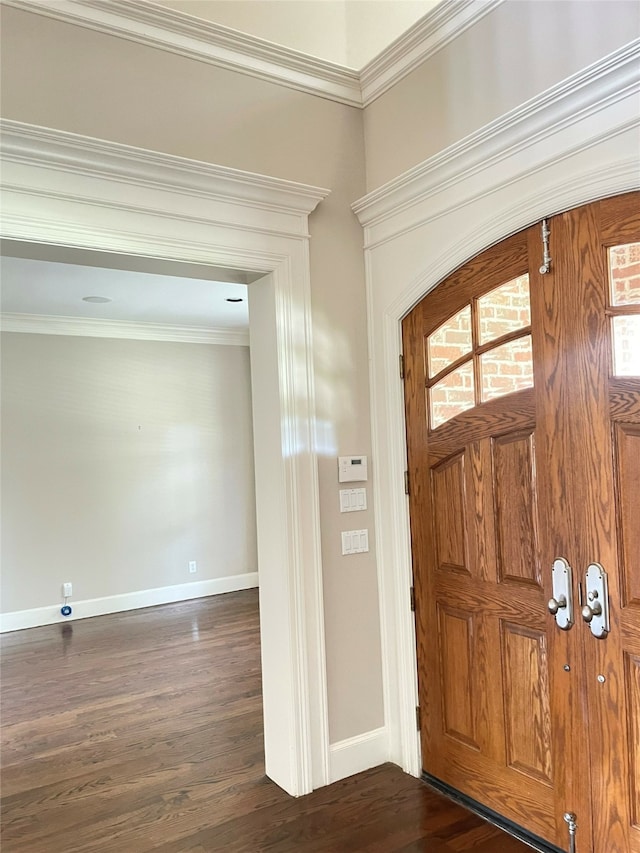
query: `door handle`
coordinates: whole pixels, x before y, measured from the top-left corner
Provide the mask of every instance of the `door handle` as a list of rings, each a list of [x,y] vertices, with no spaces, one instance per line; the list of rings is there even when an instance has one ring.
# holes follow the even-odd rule
[[[610,629],[609,620],[609,609],[607,575],[601,564],[593,562],[589,566],[586,573],[586,586],[588,603],[583,606],[581,612],[583,620],[587,623],[594,637],[599,638],[605,638]]]
[[[564,558],[560,557],[554,561],[552,568],[552,584],[553,596],[548,603],[548,610],[555,617],[556,623],[561,630],[569,630],[573,624],[572,570],[568,562]]]

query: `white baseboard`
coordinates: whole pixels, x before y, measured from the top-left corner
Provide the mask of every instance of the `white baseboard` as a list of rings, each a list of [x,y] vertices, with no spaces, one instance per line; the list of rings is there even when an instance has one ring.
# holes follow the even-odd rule
[[[64,618],[60,613],[61,603],[49,606],[0,614],[0,633],[119,612],[214,595],[251,588],[258,586],[258,572],[249,572],[236,575],[115,595],[92,599],[69,602],[73,609],[72,616]]]
[[[388,732],[385,726],[330,745],[330,779],[331,783],[379,765],[389,760]]]

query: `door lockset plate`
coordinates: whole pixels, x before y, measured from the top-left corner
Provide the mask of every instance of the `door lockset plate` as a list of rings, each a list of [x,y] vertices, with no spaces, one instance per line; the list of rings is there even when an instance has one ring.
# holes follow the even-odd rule
[[[582,609],[582,617],[589,627],[594,637],[599,638],[604,638],[610,630],[609,619],[609,609],[607,576],[605,571],[599,563],[591,563],[587,570],[586,579],[587,602]]]
[[[553,596],[548,603],[548,610],[555,617],[556,623],[561,630],[569,630],[573,623],[572,569],[564,558],[560,557],[554,561],[552,569],[552,582]]]

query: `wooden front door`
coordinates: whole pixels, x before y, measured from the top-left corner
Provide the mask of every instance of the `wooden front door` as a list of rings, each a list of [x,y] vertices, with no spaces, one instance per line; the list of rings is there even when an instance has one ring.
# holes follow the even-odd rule
[[[411,526],[414,569],[423,767],[424,771],[562,850],[570,846],[565,812],[577,815],[576,850],[580,853],[640,852],[640,288],[640,201],[636,193],[582,207],[549,220],[551,268],[542,274],[543,248],[539,224],[514,236],[467,263],[423,299],[403,321]],[[611,631],[603,638],[594,637],[580,610],[589,603],[585,574],[590,563],[602,564],[608,580]],[[551,566],[560,557],[573,570],[574,625],[562,631],[546,605],[552,596]]]

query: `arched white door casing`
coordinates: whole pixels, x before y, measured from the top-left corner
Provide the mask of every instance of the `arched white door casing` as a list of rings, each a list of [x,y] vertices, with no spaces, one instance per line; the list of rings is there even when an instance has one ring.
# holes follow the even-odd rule
[[[635,189],[640,185],[640,116],[637,109],[640,90],[640,47],[634,42],[568,79],[356,202],[353,207],[365,229],[373,451],[377,473],[374,488],[386,724],[389,735],[389,759],[416,776],[421,770],[415,711],[417,700],[415,634],[410,604],[412,577],[407,498],[403,492],[406,455],[403,391],[397,368],[401,348],[401,320],[416,303],[451,272],[485,248],[543,218],[593,200]]]

